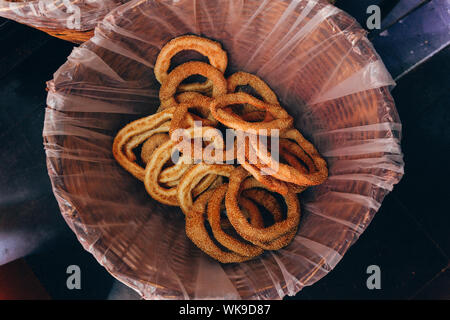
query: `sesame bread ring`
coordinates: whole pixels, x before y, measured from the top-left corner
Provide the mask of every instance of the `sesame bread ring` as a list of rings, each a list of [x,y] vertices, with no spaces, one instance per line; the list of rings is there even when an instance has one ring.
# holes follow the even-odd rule
[[[225,204],[228,218],[235,229],[243,238],[251,242],[256,241],[265,243],[266,242],[270,242],[293,231],[298,225],[300,220],[300,205],[296,193],[290,192],[283,196],[287,206],[287,213],[285,219],[263,229],[256,228],[250,225],[240,209],[238,200],[242,191],[241,184],[251,174],[242,167],[238,167],[230,174],[229,179],[228,188],[225,199]]]
[[[218,97],[227,93],[227,84],[222,72],[210,65],[202,62],[194,61],[187,62],[179,66],[172,70],[163,82],[160,89],[159,96],[161,103],[160,109],[163,110],[167,108],[175,106],[178,104],[175,98],[177,90],[182,81],[193,75],[200,75],[205,77],[211,81],[213,85],[212,96],[214,98]]]
[[[255,75],[245,72],[240,71],[235,73],[228,78],[227,81],[228,93],[234,93],[237,87],[242,86],[249,86],[255,90],[256,92],[262,99],[264,101],[271,104],[280,104],[275,93],[272,90],[262,79]],[[249,112],[258,111],[257,108],[248,104],[243,104],[243,115]],[[268,112],[266,116],[269,116]]]
[[[170,139],[169,135],[166,133],[158,133],[153,135],[149,138],[147,140],[142,146],[141,153],[141,159],[144,164],[147,164],[151,157],[151,156],[156,149],[161,145],[166,142]]]
[[[263,249],[250,243],[238,239],[224,232],[221,225],[221,206],[228,188],[228,184],[223,184],[223,185],[215,189],[209,201],[207,211],[208,221],[215,239],[222,245],[228,249],[243,256],[257,256],[263,253]],[[252,202],[249,200],[241,198],[239,199],[241,206],[245,207],[250,216],[250,223],[255,227],[260,228],[264,227],[262,218],[256,206],[252,206]]]
[[[305,174],[304,170],[299,170],[291,165],[278,162],[272,158],[267,150],[261,150],[265,147],[260,144],[256,149],[252,140],[250,142],[258,157],[266,167],[266,174],[270,174],[274,177],[283,181],[288,182],[301,186],[313,186],[318,185],[324,182],[328,176],[328,171],[326,162],[320,155],[315,147],[308,141],[307,141],[299,131],[295,129],[291,129],[279,135],[284,139],[280,139],[280,149],[287,151],[301,160],[306,164],[308,170]],[[276,168],[276,170],[272,170],[269,168]]]
[[[190,209],[186,212],[185,223],[186,236],[199,248],[208,255],[222,263],[234,263],[248,261],[253,257],[243,256],[233,252],[227,252],[218,247],[211,238],[205,226],[205,222],[206,208],[209,200],[213,193],[213,190],[209,190],[200,195],[196,200]]]
[[[293,124],[293,118],[280,105],[267,103],[256,98],[248,94],[241,92],[218,96],[212,103],[210,107],[213,117],[220,122],[228,127],[246,132],[250,132],[260,130],[268,130],[267,135],[270,135],[270,130],[273,129],[283,130],[291,128]],[[243,104],[247,103],[257,108],[270,114],[273,118],[273,120],[260,122],[252,122],[246,121],[236,114],[225,110],[228,106],[236,104]]]
[[[262,189],[248,189],[244,190],[240,199],[242,205],[242,198],[249,199],[262,206],[273,216],[275,223],[280,222],[283,218],[280,205],[275,197],[271,193],[266,190]],[[295,236],[297,232],[297,227],[285,235],[278,238],[274,240],[269,242],[265,242],[255,241],[253,243],[258,246],[266,250],[278,250],[288,245],[292,241]],[[242,209],[245,209],[244,205]]]
[[[138,164],[132,150],[136,146],[147,140],[151,136],[158,133],[166,133],[171,128],[167,122],[172,119],[175,108],[170,108],[162,112],[158,113],[133,121],[120,130],[114,139],[112,151],[113,151],[113,155],[117,162],[126,170],[138,179],[142,181],[144,180],[144,173],[145,169]],[[193,124],[193,119],[189,117],[192,122]]]
[[[207,164],[203,163],[199,163],[190,168],[182,178],[177,188],[176,193],[178,200],[179,205],[184,213],[188,212],[192,208],[193,202],[193,198],[192,191],[195,187],[201,180],[201,179],[207,175],[212,174],[220,176],[228,177],[235,168],[231,165]]]
[[[209,58],[209,63],[223,74],[227,67],[228,62],[227,53],[222,48],[220,43],[209,39],[191,35],[185,35],[173,39],[166,44],[161,50],[156,60],[154,71],[157,81],[162,84],[167,79],[172,58],[178,53],[185,50],[191,50],[196,51]],[[212,82],[209,80],[203,83],[181,84],[178,88],[179,91],[197,91],[204,92],[209,90],[212,86]]]

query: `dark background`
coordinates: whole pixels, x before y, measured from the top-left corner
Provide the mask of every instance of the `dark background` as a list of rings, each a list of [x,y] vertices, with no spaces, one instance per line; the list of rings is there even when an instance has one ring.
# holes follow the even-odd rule
[[[369,35],[397,82],[397,86],[392,91],[403,126],[402,146],[405,157],[405,176],[387,197],[370,225],[333,271],[313,286],[305,288],[295,299],[450,299],[450,239],[449,235],[450,219],[448,182],[449,178],[448,159],[450,148],[450,90],[450,47],[425,53],[420,52],[409,61],[399,59],[408,49],[408,44],[395,49],[391,47],[399,24],[390,24],[391,38],[383,39],[375,31]],[[62,218],[52,192],[46,169],[42,138],[46,93],[46,83],[71,52],[73,44],[53,38],[37,30],[0,18],[0,148],[1,152],[0,171],[0,224],[25,237],[39,224],[49,226],[30,238],[28,243],[38,243],[32,253],[26,256],[25,261],[52,299],[106,299],[115,281],[78,242]],[[363,24],[366,18],[365,9],[370,2],[381,4],[384,19],[399,1],[338,1],[337,5],[351,13]],[[67,277],[65,270],[71,264],[79,265],[83,273],[83,290],[68,290],[65,284]],[[377,264],[381,269],[381,290],[368,290],[366,286],[366,267]],[[405,23],[415,23],[414,18],[427,13],[427,0],[404,17]],[[410,37],[410,46],[417,46],[423,35],[418,28]],[[20,225],[21,217],[31,217],[32,221],[25,229]],[[397,36],[408,39],[404,31],[399,30]],[[420,53],[428,59],[419,65],[414,65],[423,58]],[[1,249],[4,257],[8,257],[8,248]],[[412,70],[402,75],[412,65]]]

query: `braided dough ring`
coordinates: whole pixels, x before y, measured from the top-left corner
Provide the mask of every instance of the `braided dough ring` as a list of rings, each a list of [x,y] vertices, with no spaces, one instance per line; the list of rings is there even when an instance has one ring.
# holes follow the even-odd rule
[[[195,75],[201,75],[212,81],[213,84],[212,97],[218,97],[227,93],[227,84],[223,75],[219,70],[208,64],[196,61],[192,61],[183,64],[175,68],[167,77],[162,84],[160,89],[159,96],[161,103],[160,109],[163,110],[169,107],[175,106],[178,104],[175,99],[175,95],[181,82],[190,76]]]
[[[191,50],[196,51],[207,57],[208,57],[210,64],[224,74],[228,63],[227,53],[222,48],[221,44],[215,41],[208,39],[192,35],[187,35],[175,38],[168,42],[161,50],[157,58],[154,69],[155,76],[158,82],[162,84],[168,76],[167,71],[169,70],[172,58],[178,53],[185,50]],[[207,82],[200,83],[181,84],[178,88],[179,91],[199,91],[203,92],[211,89],[212,84],[210,80],[205,81]]]
[[[283,196],[287,206],[287,210],[286,219],[278,222],[264,229],[259,229],[250,225],[239,207],[238,200],[242,190],[241,185],[244,180],[251,174],[242,167],[238,167],[230,174],[227,193],[225,199],[225,203],[227,211],[227,215],[229,220],[237,232],[245,239],[251,242],[270,242],[283,236],[294,230],[298,226],[300,219],[300,207],[296,193],[290,192]]]

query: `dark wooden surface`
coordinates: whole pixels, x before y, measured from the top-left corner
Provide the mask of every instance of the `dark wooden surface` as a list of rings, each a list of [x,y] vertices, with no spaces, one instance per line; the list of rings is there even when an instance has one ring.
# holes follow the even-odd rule
[[[400,79],[392,92],[403,124],[403,147],[406,165],[404,178],[386,198],[370,226],[333,271],[313,286],[304,289],[294,299],[450,299],[450,239],[449,235],[450,217],[447,204],[449,171],[447,163],[450,149],[449,109],[450,49],[446,48]],[[52,193],[45,165],[45,156],[42,144],[42,130],[46,95],[45,83],[65,60],[74,46],[70,43],[51,38],[43,33],[12,22],[4,24],[0,21],[2,49],[0,56],[0,150],[2,156],[0,164],[0,225],[22,236],[8,244],[7,252],[0,250],[0,260],[12,259],[14,255],[27,254],[26,261],[51,297],[55,299],[103,299],[107,297],[114,280],[81,246],[63,221]],[[83,271],[83,285],[81,290],[68,290],[64,284],[67,278],[66,267],[72,264],[79,265]],[[366,267],[374,264],[381,267],[382,290],[368,290],[366,286]],[[31,221],[24,229],[23,221]],[[23,236],[24,232],[32,237]]]

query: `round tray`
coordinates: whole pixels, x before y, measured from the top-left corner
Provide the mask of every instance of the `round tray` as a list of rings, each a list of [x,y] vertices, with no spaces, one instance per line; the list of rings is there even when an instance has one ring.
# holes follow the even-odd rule
[[[389,89],[394,83],[366,36],[365,32],[349,15],[321,0],[271,1],[169,0],[163,1],[133,1],[112,11],[96,28],[95,36],[74,51],[48,84],[49,90],[44,131],[44,139],[49,173],[62,214],[84,247],[115,277],[137,291],[145,298],[172,299],[275,299],[295,294],[305,286],[311,285],[332,270],[369,224],[380,206],[383,199],[403,175],[403,159],[400,146],[401,126]],[[153,113],[158,107],[158,84],[153,73],[153,65],[162,46],[172,38],[184,34],[197,34],[221,41],[231,60],[226,75],[241,70],[257,74],[275,90],[282,104],[295,119],[295,126],[311,140],[328,162],[330,175],[324,184],[301,194],[302,217],[298,234],[289,246],[276,252],[267,252],[258,259],[244,263],[223,265],[209,258],[193,245],[184,234],[184,218],[178,209],[164,206],[151,199],[140,182],[124,171],[114,160],[111,149],[114,136],[123,126],[133,120]]]

